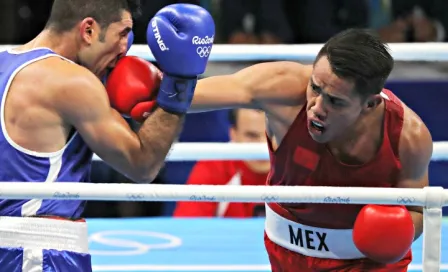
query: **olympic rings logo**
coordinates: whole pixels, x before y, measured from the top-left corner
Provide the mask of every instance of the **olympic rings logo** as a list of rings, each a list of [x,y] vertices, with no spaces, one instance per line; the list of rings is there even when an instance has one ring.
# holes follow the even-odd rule
[[[261,198],[262,201],[265,202],[275,202],[280,198],[276,195],[262,195]]]
[[[402,204],[411,204],[415,202],[415,198],[413,197],[398,197],[397,199],[397,203]]]
[[[211,48],[213,47],[210,46],[206,46],[202,47],[197,47],[197,50],[196,51],[199,56],[199,57],[204,58],[209,56],[211,52]]]
[[[135,201],[144,199],[146,196],[143,194],[139,193],[137,194],[127,194],[126,196],[129,200],[133,200]]]

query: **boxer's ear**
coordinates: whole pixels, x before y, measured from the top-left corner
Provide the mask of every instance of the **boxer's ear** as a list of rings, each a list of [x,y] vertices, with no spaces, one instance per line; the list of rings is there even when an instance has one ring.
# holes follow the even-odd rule
[[[89,17],[81,21],[79,30],[82,38],[84,42],[90,45],[93,41],[96,34],[95,29],[96,22],[93,18]]]
[[[369,112],[374,110],[381,104],[382,100],[382,98],[380,94],[374,94],[376,95],[372,95],[367,98],[364,103],[363,110],[365,112]]]

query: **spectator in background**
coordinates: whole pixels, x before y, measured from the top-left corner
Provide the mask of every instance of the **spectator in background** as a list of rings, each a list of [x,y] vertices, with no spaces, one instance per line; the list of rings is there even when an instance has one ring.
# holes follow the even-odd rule
[[[269,161],[200,161],[195,166],[192,171],[188,180],[187,184],[204,185],[263,185],[265,184],[270,167]],[[243,217],[264,216],[264,203],[231,203],[223,202],[219,203],[215,202],[178,202],[174,214],[175,217],[199,216],[208,217]],[[250,143],[266,142],[265,129],[265,117],[263,112],[257,110],[243,109],[230,111],[230,120],[232,125],[229,132],[231,142]]]
[[[387,42],[442,42],[447,40],[446,33],[448,26],[448,1],[444,0],[368,0],[369,6],[369,28],[377,29],[381,38]]]
[[[173,4],[183,3],[188,4],[201,5],[201,0],[140,0],[141,4],[141,10],[142,14],[140,18],[138,18],[134,21],[133,30],[135,36],[134,40],[134,44],[146,44],[146,36],[148,24],[147,20],[144,20],[144,18],[151,18],[161,9],[166,6]]]
[[[285,16],[283,5],[283,1],[261,0],[221,0],[219,6],[220,17],[219,24],[221,25],[220,30],[223,42],[231,44],[268,44],[287,43],[291,41],[292,37],[292,32]]]
[[[283,0],[286,15],[294,33],[294,43],[321,43],[325,42],[334,35],[349,28],[369,28],[377,31],[384,42],[434,42],[447,41],[446,29],[448,29],[448,0],[318,0]]]
[[[331,37],[340,32],[349,28],[363,28],[367,27],[368,7],[366,4],[367,0],[283,0],[285,5],[285,10],[289,23],[294,31],[294,43],[324,43]]]

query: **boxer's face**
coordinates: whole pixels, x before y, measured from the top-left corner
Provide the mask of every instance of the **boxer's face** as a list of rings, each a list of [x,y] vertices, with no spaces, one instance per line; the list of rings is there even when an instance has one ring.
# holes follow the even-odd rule
[[[238,109],[236,116],[236,120],[235,126],[230,128],[230,137],[232,142],[248,143],[262,143],[266,142],[265,129],[265,116],[263,112],[255,110],[249,109]],[[270,162],[263,160],[261,161],[246,161],[247,166],[253,171],[257,173],[267,173],[270,169]]]
[[[84,39],[86,40],[87,46],[81,50],[79,57],[80,63],[101,78],[105,75],[108,70],[114,67],[118,59],[125,55],[127,50],[127,45],[129,32],[132,30],[133,23],[131,15],[128,11],[123,11],[122,16],[120,21],[112,23],[106,27],[102,27],[98,24],[94,23],[90,26],[87,24],[85,28],[86,33]]]
[[[348,80],[341,79],[334,74],[326,57],[322,56],[315,64],[311,78],[307,88],[307,122],[309,133],[314,140],[321,143],[326,143],[343,137],[350,129],[358,119],[363,109],[363,99],[358,95],[354,89],[354,83]]]

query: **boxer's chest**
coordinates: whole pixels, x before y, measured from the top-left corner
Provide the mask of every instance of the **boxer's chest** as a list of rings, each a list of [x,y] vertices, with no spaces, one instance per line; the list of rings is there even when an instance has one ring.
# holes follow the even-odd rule
[[[291,148],[289,152],[280,156],[275,157],[276,170],[272,172],[268,180],[270,185],[311,186],[352,187],[393,187],[397,181],[398,176],[400,173],[400,166],[397,162],[391,149],[387,147],[380,150],[375,158],[365,164],[353,166],[344,164],[339,161],[326,150],[314,150],[300,145],[295,148]],[[349,197],[340,196],[342,197],[327,197],[324,204],[301,203],[285,204],[281,205],[294,215],[298,222],[305,224],[321,227],[334,228],[351,228],[358,212],[362,206],[350,204],[351,201]]]

